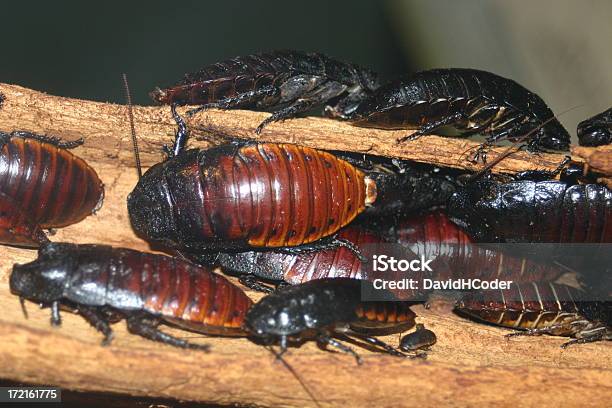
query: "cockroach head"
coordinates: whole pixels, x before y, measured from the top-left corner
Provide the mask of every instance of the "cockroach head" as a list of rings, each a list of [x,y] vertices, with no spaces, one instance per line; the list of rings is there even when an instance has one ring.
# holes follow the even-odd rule
[[[163,167],[164,163],[158,163],[149,169],[139,180],[135,188],[128,196],[127,202],[129,217],[133,228],[137,234],[148,241],[155,241],[167,244],[174,241],[176,229],[173,225],[174,218],[171,205],[168,201],[168,196],[165,180],[163,176]]]
[[[62,297],[70,266],[70,258],[58,247],[66,244],[55,244],[51,243],[42,246],[39,250],[39,257],[35,260],[29,263],[23,264],[15,264],[10,277],[10,289],[13,294],[38,302],[50,302],[58,300]]]
[[[598,146],[612,143],[612,130],[609,124],[593,123],[586,123],[584,122],[579,123],[577,133],[581,145],[588,146]]]
[[[294,309],[297,305],[292,305],[291,301],[285,302],[272,294],[264,298],[249,309],[245,319],[245,328],[250,334],[263,340],[277,338],[281,336],[293,335],[296,334],[296,327],[301,327],[303,322],[299,319],[300,315],[295,313]]]

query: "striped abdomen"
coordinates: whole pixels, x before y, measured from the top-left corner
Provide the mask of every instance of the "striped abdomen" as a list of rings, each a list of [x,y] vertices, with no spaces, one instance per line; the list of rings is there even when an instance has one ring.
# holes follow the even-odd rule
[[[94,286],[105,288],[104,295],[98,302],[123,311],[141,310],[183,327],[206,334],[239,335],[243,333],[241,327],[245,314],[252,302],[240,289],[221,276],[209,270],[175,258],[129,250],[101,246],[81,245],[72,255],[77,266],[70,290],[74,293],[84,293]],[[81,299],[69,299],[79,303],[86,303],[94,301],[92,297],[87,296]],[[87,274],[88,265],[96,265],[97,273]]]
[[[552,328],[555,335],[570,336],[579,331],[576,323],[587,320],[582,316],[580,303],[582,295],[578,290],[564,285],[549,283],[534,283],[520,284],[513,283],[509,290],[491,290],[467,293],[456,305],[456,309],[460,314],[500,326],[522,330]]]
[[[194,73],[186,74],[184,78],[179,84],[163,89],[157,89],[150,94],[153,99],[159,103],[166,104],[176,103],[181,104],[200,104],[213,103],[223,99],[270,86],[278,86],[289,77],[293,69],[291,62],[287,57],[295,57],[291,54],[287,55],[273,53],[269,54],[257,54],[237,57],[210,65]]]
[[[358,318],[357,322],[352,323],[353,326],[358,326],[364,328],[376,328],[395,327],[401,325],[414,326],[416,314],[409,308],[410,302],[381,301],[379,302],[361,302],[355,311]]]
[[[448,208],[452,219],[465,227],[471,235],[484,242],[534,242],[557,243],[612,243],[612,193],[606,186],[597,184],[570,185],[557,181],[517,181],[503,184],[491,182],[476,183],[457,193],[450,199]]]
[[[249,145],[238,148],[226,146],[199,152],[198,156],[185,154],[182,164],[166,171],[165,179],[171,196],[173,225],[189,242],[215,244],[219,247],[274,247],[295,246],[312,242],[334,233],[347,224],[376,199],[376,187],[374,182],[352,165],[328,153],[297,145],[264,143]]]
[[[396,229],[396,240],[416,254],[424,255],[426,259],[433,259],[432,266],[434,276],[438,279],[459,279],[463,278],[500,279],[510,279],[517,282],[526,282],[546,280],[553,281],[567,271],[561,266],[547,260],[536,261],[528,258],[525,253],[532,247],[518,245],[498,244],[479,245],[472,240],[469,235],[456,225],[441,211],[435,211],[422,215],[414,216],[400,222]]]
[[[5,134],[0,152],[0,191],[18,202],[23,212],[28,215],[31,221],[43,228],[62,227],[79,221],[91,214],[100,206],[103,196],[103,186],[95,171],[82,160],[67,150],[39,140],[20,137],[11,137]]]
[[[0,191],[0,244],[6,244],[30,247],[36,247],[40,244],[49,240],[37,224],[33,223],[27,214],[23,212],[18,203]]]

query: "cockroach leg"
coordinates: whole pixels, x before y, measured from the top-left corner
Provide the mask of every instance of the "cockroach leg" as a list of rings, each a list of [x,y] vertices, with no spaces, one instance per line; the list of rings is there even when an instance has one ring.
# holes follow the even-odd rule
[[[210,348],[208,345],[204,345],[191,343],[161,331],[157,327],[161,321],[142,314],[135,314],[127,318],[127,327],[130,333],[136,334],[151,340],[182,348],[195,349],[208,352]]]

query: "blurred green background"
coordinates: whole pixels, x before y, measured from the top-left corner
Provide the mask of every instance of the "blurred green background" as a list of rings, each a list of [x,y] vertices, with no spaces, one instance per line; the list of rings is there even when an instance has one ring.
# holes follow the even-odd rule
[[[232,56],[281,48],[323,52],[341,59],[362,64],[382,73],[385,79],[432,67],[468,67],[484,69],[512,78],[540,95],[557,114],[580,104],[582,106],[559,117],[573,135],[577,122],[612,105],[612,27],[612,2],[608,0],[586,1],[561,0],[517,1],[436,0],[340,1],[206,1],[86,2],[73,0],[52,2],[4,2],[1,11],[0,81],[12,83],[58,95],[121,103],[124,99],[119,74],[127,71],[136,103],[150,104],[147,94],[154,86],[175,83],[184,73]]]

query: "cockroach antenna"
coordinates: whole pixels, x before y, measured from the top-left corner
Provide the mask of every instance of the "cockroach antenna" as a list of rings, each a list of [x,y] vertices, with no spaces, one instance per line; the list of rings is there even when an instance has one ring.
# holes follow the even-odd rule
[[[524,135],[518,138],[518,140],[511,145],[492,161],[468,179],[471,181],[475,181],[492,168],[504,159],[520,149],[520,144],[527,140],[532,135],[547,124],[552,121],[556,119],[560,116],[573,110],[583,106],[582,103],[581,105],[577,105],[559,113],[559,114],[551,117]],[[567,160],[564,160],[564,162],[560,167],[559,165],[559,170],[562,169]]]
[[[317,407],[322,408],[319,402],[314,395],[314,393],[309,389],[304,381],[282,356],[282,354],[273,349],[272,346],[265,347],[281,362],[300,384],[305,391],[311,398]]]
[[[133,111],[132,101],[127,76],[127,74],[123,73],[122,76],[128,109],[128,114],[130,122],[131,133],[135,158],[139,179],[142,177],[142,171],[140,158],[136,135],[134,120]]]

